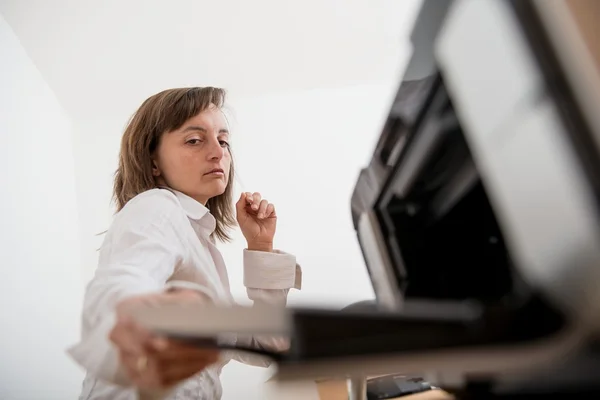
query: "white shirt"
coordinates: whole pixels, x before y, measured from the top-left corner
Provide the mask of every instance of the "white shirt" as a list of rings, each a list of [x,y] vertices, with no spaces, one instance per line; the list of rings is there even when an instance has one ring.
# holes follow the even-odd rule
[[[138,398],[137,391],[129,383],[119,364],[117,350],[107,337],[115,322],[115,306],[121,299],[131,296],[162,291],[173,286],[190,288],[200,291],[213,302],[219,304],[233,304],[226,267],[219,251],[210,237],[216,227],[216,221],[205,206],[182,193],[165,189],[152,189],[132,198],[115,217],[100,250],[98,269],[86,289],[82,317],[82,337],[80,342],[69,350],[69,354],[87,371],[80,399],[132,400]],[[248,296],[252,301],[285,305],[289,288],[301,289],[301,271],[294,256],[278,251],[271,253],[244,250],[244,281]],[[220,363],[208,368],[167,393],[158,394],[153,398],[161,398],[193,400],[216,399],[221,398],[220,371],[230,358],[254,365],[267,365],[252,356],[224,356]],[[237,342],[244,341],[245,345],[275,349],[285,349],[286,341],[280,338],[238,338]]]

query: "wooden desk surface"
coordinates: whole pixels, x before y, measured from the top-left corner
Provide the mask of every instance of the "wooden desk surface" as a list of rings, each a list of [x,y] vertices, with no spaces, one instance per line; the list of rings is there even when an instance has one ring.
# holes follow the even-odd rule
[[[320,400],[348,400],[348,393],[346,381],[321,381],[317,383],[317,389],[319,394]],[[441,390],[430,390],[432,391],[423,392],[408,396],[404,396],[398,399],[407,400],[452,400],[454,397]]]

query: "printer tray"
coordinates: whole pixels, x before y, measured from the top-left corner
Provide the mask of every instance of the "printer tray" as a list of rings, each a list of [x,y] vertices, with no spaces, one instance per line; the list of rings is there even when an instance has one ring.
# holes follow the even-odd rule
[[[511,345],[532,341],[549,336],[559,331],[563,326],[563,318],[537,298],[531,298],[526,304],[513,308],[502,306],[481,308],[477,303],[442,303],[411,301],[406,302],[401,312],[334,311],[299,309],[293,310],[293,335],[290,351],[280,360],[290,362],[354,356],[426,351],[457,348],[463,348],[486,345]]]
[[[503,306],[483,308],[475,302],[431,302],[407,301],[401,312],[379,311],[340,311],[313,309],[291,309],[291,344],[288,352],[278,353],[263,349],[249,348],[226,342],[221,343],[213,336],[207,337],[170,334],[169,336],[205,347],[216,347],[221,349],[254,353],[281,363],[294,363],[344,357],[409,352],[419,352],[444,349],[463,348],[485,345],[507,345],[536,340],[557,333],[563,326],[563,318],[537,298],[532,298],[526,303],[514,308]]]

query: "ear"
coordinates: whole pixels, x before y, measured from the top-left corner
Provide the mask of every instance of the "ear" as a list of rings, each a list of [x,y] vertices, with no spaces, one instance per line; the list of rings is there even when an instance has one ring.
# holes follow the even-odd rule
[[[152,173],[154,177],[158,177],[161,175],[160,170],[155,160],[153,158],[152,163]]]

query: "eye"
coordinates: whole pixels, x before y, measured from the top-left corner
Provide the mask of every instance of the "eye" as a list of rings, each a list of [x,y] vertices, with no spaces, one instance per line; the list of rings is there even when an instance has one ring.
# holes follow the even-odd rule
[[[195,138],[194,139],[190,139],[187,141],[186,142],[187,144],[196,145],[203,141],[202,140]]]
[[[223,140],[220,140],[219,142],[222,147],[229,148],[229,146],[230,146],[228,142]]]

